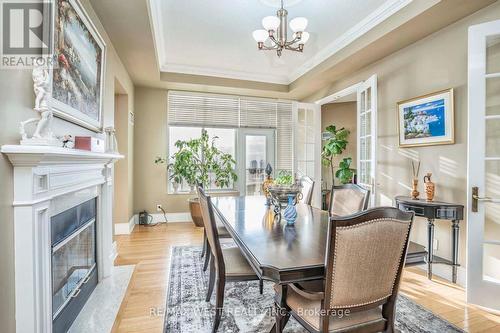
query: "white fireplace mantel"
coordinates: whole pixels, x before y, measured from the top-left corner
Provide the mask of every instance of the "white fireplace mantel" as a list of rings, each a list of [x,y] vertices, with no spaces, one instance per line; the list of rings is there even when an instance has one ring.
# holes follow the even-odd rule
[[[6,154],[14,167],[14,221],[15,267],[16,327],[16,332],[52,333],[51,260],[50,219],[52,202],[69,194],[88,189],[94,189],[98,195],[97,240],[98,281],[112,273],[114,255],[112,240],[112,211],[113,203],[112,164],[124,156],[117,154],[101,153],[47,146],[3,145],[0,151]]]

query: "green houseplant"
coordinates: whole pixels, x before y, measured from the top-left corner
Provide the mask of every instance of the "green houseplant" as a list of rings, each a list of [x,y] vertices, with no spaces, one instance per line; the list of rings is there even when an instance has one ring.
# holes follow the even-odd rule
[[[210,138],[206,130],[202,130],[201,137],[185,141],[179,139],[174,146],[179,150],[170,157],[170,164],[166,158],[158,157],[154,160],[156,164],[163,164],[168,163],[167,168],[169,171],[169,179],[173,182],[175,190],[175,183],[180,184],[184,181],[191,187],[191,193],[194,192],[194,187],[199,183],[208,188],[213,182],[217,188],[226,188],[233,182],[237,180],[237,175],[235,171],[236,162],[231,154],[224,153],[216,147],[217,136]],[[197,198],[189,199],[191,214],[194,222],[198,226],[203,226],[199,204]]]
[[[335,183],[335,177],[339,178],[340,182],[344,184],[352,181],[352,179],[355,173],[355,170],[350,168],[350,164],[352,163],[352,158],[346,158],[350,160],[347,162],[345,157],[339,164],[337,172],[335,172],[335,168],[334,159],[343,153],[347,147],[350,131],[343,127],[338,129],[335,125],[331,125],[326,128],[326,131],[331,138],[327,139],[322,149],[322,161],[324,165],[330,168],[332,183],[333,186]],[[352,176],[348,177],[350,172],[352,172]]]

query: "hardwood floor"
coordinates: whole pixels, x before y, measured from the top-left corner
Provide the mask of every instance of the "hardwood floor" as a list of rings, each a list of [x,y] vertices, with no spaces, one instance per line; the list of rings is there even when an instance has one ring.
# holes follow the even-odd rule
[[[172,223],[159,225],[152,227],[136,226],[132,234],[128,235],[117,236],[118,256],[114,265],[136,265],[133,275],[113,327],[113,332],[163,332],[163,322],[166,300],[168,274],[171,247],[178,245],[201,245],[203,229],[194,227],[192,223]],[[434,278],[432,282],[427,279],[424,272],[416,268],[405,269],[401,292],[408,296],[424,307],[459,327],[469,332],[496,333],[500,332],[500,315],[495,315],[465,303],[465,294],[464,289],[439,278]]]

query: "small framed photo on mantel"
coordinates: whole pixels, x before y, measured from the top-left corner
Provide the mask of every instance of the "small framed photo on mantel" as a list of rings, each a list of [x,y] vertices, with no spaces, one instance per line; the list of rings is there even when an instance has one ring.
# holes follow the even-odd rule
[[[399,147],[412,147],[451,144],[455,144],[454,133],[454,93],[453,88],[403,101],[397,103],[398,108],[399,140]]]

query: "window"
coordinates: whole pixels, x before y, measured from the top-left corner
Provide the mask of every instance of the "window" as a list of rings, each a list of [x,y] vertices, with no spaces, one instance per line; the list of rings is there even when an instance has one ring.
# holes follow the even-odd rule
[[[215,143],[216,147],[225,153],[231,154],[234,157],[236,157],[236,129],[218,128],[205,128],[210,138],[217,136],[218,138]],[[169,131],[169,158],[179,150],[175,145],[177,141],[181,140],[185,141],[201,137],[202,127],[170,126]],[[179,187],[178,192],[188,192],[191,190],[189,186],[185,181]],[[215,185],[213,180],[207,190],[214,190],[219,189]],[[173,185],[170,181],[168,186],[170,194],[174,192]],[[233,189],[235,184],[230,184],[232,185],[225,189]]]
[[[244,97],[229,95],[208,94],[176,91],[168,91],[168,125],[170,130],[169,141],[169,157],[176,152],[175,141],[200,137],[202,128],[205,128],[210,136],[218,136],[217,144],[219,149],[232,155],[237,161],[239,180],[244,182],[245,160],[237,160],[245,158],[245,147],[238,147],[238,152],[236,148],[236,139],[240,131],[245,128],[254,129],[271,129],[275,130],[276,135],[273,139],[272,161],[276,162],[272,167],[276,170],[292,170],[293,164],[292,102],[288,101],[281,101],[270,99]],[[190,190],[188,184],[182,184],[180,191],[184,192]],[[231,188],[240,189],[244,188],[244,183],[234,184]],[[169,182],[169,192],[173,193],[173,185]],[[215,189],[214,184],[211,189]]]

